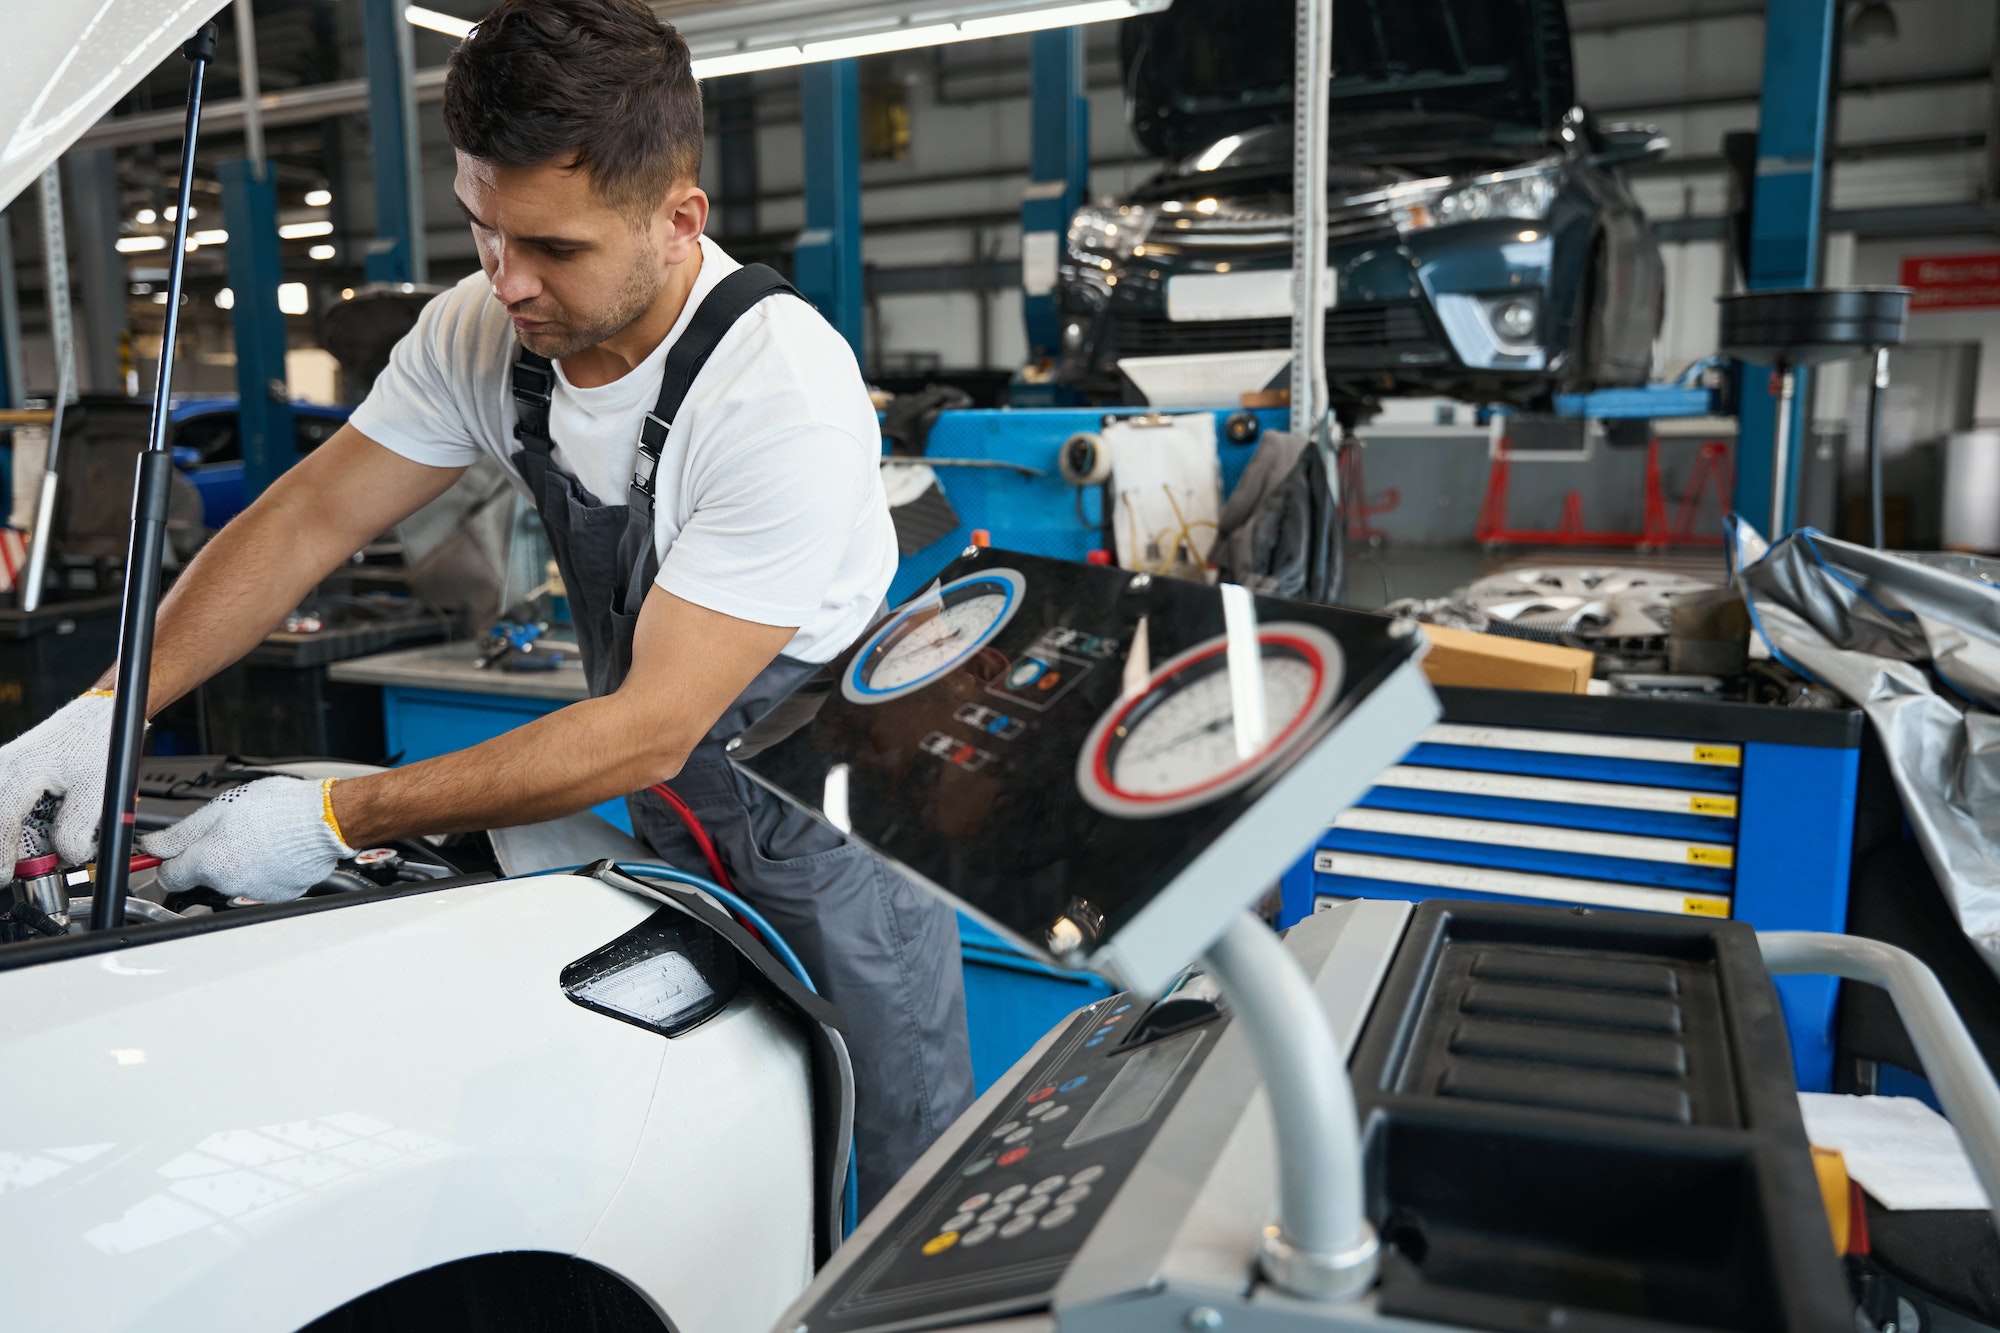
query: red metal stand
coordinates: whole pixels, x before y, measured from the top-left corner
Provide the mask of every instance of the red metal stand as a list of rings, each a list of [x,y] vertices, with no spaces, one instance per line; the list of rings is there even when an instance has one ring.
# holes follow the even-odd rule
[[[1399,489],[1391,488],[1372,498],[1367,496],[1362,457],[1364,447],[1356,440],[1339,451],[1340,494],[1347,499],[1347,539],[1353,541],[1378,542],[1386,540],[1388,534],[1374,526],[1370,520],[1375,516],[1392,511],[1401,503]]]
[[[1476,540],[1486,546],[1513,545],[1663,549],[1673,546],[1720,546],[1720,534],[1694,534],[1703,490],[1713,486],[1719,515],[1727,515],[1733,489],[1733,475],[1725,442],[1713,441],[1702,444],[1687,488],[1670,525],[1660,472],[1658,437],[1649,441],[1645,472],[1644,514],[1641,532],[1590,531],[1585,527],[1580,493],[1573,489],[1566,494],[1559,526],[1554,531],[1509,528],[1506,517],[1511,466],[1511,438],[1503,436],[1495,452],[1475,529]]]

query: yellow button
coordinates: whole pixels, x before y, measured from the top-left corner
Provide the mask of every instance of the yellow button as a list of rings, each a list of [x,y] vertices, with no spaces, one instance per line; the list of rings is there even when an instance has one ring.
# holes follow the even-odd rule
[[[958,1241],[960,1232],[948,1231],[931,1238],[922,1248],[923,1255],[931,1256],[941,1253],[950,1248]]]

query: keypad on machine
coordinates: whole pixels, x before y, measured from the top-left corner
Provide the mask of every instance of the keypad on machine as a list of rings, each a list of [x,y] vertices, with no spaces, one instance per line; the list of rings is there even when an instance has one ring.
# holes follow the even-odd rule
[[[1053,1158],[1074,1126],[1079,1100],[1100,1091],[1090,1075],[1076,1075],[1034,1087],[1005,1120],[992,1128],[959,1173],[966,1191],[918,1246],[925,1256],[940,1256],[951,1250],[1013,1241],[1039,1231],[1056,1231],[1073,1222],[1107,1172],[1104,1166],[1085,1157],[1053,1170]],[[1083,1046],[1094,1048],[1116,1033],[1133,1008],[1122,1000],[1084,1041]],[[1051,1168],[1036,1173],[1035,1165],[1050,1160]],[[1031,1179],[1012,1179],[1033,1172]]]

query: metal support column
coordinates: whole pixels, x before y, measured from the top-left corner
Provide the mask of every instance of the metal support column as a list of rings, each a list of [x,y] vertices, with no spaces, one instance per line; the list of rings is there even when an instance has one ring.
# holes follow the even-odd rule
[[[716,215],[718,233],[723,239],[756,235],[759,229],[760,170],[753,76],[737,75],[715,80],[709,85],[718,123],[720,200]]]
[[[402,0],[362,0],[377,229],[365,259],[367,280],[405,283],[427,281],[419,150],[412,78],[413,58],[410,25],[404,20]]]
[[[1060,251],[1069,223],[1088,197],[1089,107],[1084,85],[1085,29],[1078,27],[1037,32],[1032,41],[1031,181],[1025,190],[1022,211],[1021,262],[1023,309],[1030,359],[1056,358],[1060,353],[1061,323],[1057,278]]]
[[[77,263],[78,295],[83,319],[80,382],[95,391],[121,393],[126,389],[121,370],[121,344],[127,324],[126,260],[115,250],[119,231],[119,200],[114,149],[74,150],[64,157],[65,183],[73,232],[70,249]]]
[[[1837,19],[1834,0],[1771,0],[1767,8],[1762,87],[1747,283],[1750,290],[1775,290],[1815,286],[1819,269],[1830,113],[1830,89]],[[1779,406],[1768,375],[1754,368],[1745,369],[1740,402],[1735,509],[1762,524],[1779,504],[1787,531],[1795,520],[1798,461],[1809,445],[1808,385],[1800,384],[1789,405],[1787,435],[1794,444],[1780,476],[1773,452]]]
[[[253,162],[232,158],[219,164],[225,222],[230,237],[227,247],[227,274],[234,301],[232,312],[239,400],[238,421],[244,464],[244,500],[252,501],[296,461],[293,423],[286,377],[287,335],[285,317],[278,306],[278,289],[282,276],[274,184],[267,173],[260,179]]]
[[[287,328],[278,300],[282,263],[274,180],[266,165],[259,104],[260,84],[251,0],[234,0],[236,52],[246,110],[245,139],[247,158],[224,161],[219,168],[228,241],[226,263],[233,300],[232,312],[238,392],[238,427],[244,466],[244,500],[252,501],[297,460],[286,370]]]
[[[0,210],[0,408],[19,406],[26,393],[21,357],[21,326],[12,232],[13,215],[10,210]],[[0,509],[0,523],[4,523],[7,511]]]
[[[794,283],[848,341],[859,361],[863,354],[864,331],[861,247],[858,61],[851,59],[809,64],[800,70],[805,163],[805,229],[799,234],[794,261]]]

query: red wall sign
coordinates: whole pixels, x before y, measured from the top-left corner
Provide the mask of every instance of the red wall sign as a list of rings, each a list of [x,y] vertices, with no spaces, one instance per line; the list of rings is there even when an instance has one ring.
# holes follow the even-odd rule
[[[1952,309],[2000,307],[2000,253],[1971,255],[1930,255],[1905,257],[1901,264],[1901,284],[1913,289],[1912,309]]]

